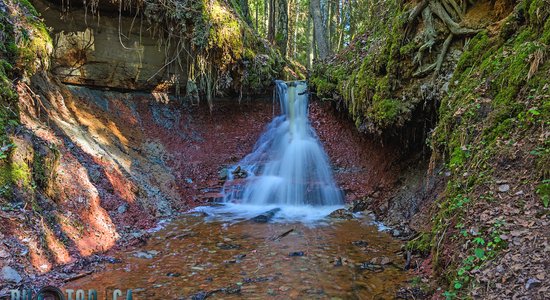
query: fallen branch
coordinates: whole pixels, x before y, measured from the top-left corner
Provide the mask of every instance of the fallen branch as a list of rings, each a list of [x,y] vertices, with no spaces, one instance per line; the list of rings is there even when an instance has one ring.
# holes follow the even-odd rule
[[[293,228],[289,230],[288,230],[281,234],[277,236],[271,238],[272,241],[276,241],[279,240],[294,231],[294,228]]]

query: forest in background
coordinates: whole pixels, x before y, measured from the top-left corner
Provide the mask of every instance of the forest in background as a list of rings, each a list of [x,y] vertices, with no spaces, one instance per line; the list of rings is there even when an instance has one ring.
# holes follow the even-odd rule
[[[233,0],[240,2],[234,7],[240,7],[239,14],[261,35],[277,47],[279,51],[288,58],[296,61],[309,68],[315,58],[325,58],[332,53],[337,53],[350,43],[358,33],[363,32],[368,25],[369,19],[365,17],[367,12],[378,3],[372,1],[360,0]]]

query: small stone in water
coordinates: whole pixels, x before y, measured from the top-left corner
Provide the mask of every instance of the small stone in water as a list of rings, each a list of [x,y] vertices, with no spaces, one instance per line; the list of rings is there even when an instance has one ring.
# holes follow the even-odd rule
[[[358,247],[367,247],[368,245],[369,244],[365,241],[363,240],[359,240],[357,241],[353,241],[352,244]]]

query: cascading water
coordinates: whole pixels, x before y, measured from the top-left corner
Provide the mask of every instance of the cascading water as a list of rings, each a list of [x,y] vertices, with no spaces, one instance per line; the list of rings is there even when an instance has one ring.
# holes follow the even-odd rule
[[[340,191],[334,182],[328,159],[308,119],[308,103],[307,84],[302,81],[289,82],[276,81],[275,99],[280,103],[281,115],[276,117],[269,125],[256,144],[253,151],[228,171],[228,180],[224,187],[224,202],[263,205],[273,204],[282,205],[301,206],[305,205],[318,206],[337,205],[343,203]]]
[[[328,158],[308,120],[308,96],[306,83],[301,81],[291,82],[277,81],[274,96],[280,105],[281,114],[273,119],[257,142],[252,152],[228,170],[227,179],[222,191],[224,205],[217,207],[200,207],[194,210],[204,212],[216,219],[220,217],[231,220],[239,220],[252,218],[269,210],[277,211],[268,216],[273,221],[295,221],[307,223],[317,221],[326,217],[329,213],[343,206],[342,193],[334,182]]]

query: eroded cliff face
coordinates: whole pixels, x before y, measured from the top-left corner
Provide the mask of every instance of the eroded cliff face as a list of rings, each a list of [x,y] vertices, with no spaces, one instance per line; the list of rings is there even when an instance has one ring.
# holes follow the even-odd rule
[[[51,73],[65,83],[70,84],[92,86],[98,88],[110,88],[122,90],[152,90],[156,88],[162,89],[171,84],[174,77],[180,75],[185,79],[187,74],[183,74],[172,65],[166,65],[174,54],[175,47],[162,47],[158,38],[153,37],[151,33],[147,31],[141,17],[135,18],[126,11],[119,17],[116,7],[111,7],[111,11],[101,11],[99,16],[81,6],[72,7],[70,12],[64,12],[60,5],[44,0],[36,0],[32,2],[36,9],[40,12],[46,26],[52,29],[53,47]],[[182,68],[188,70],[187,62]],[[182,85],[186,82],[178,82]]]

